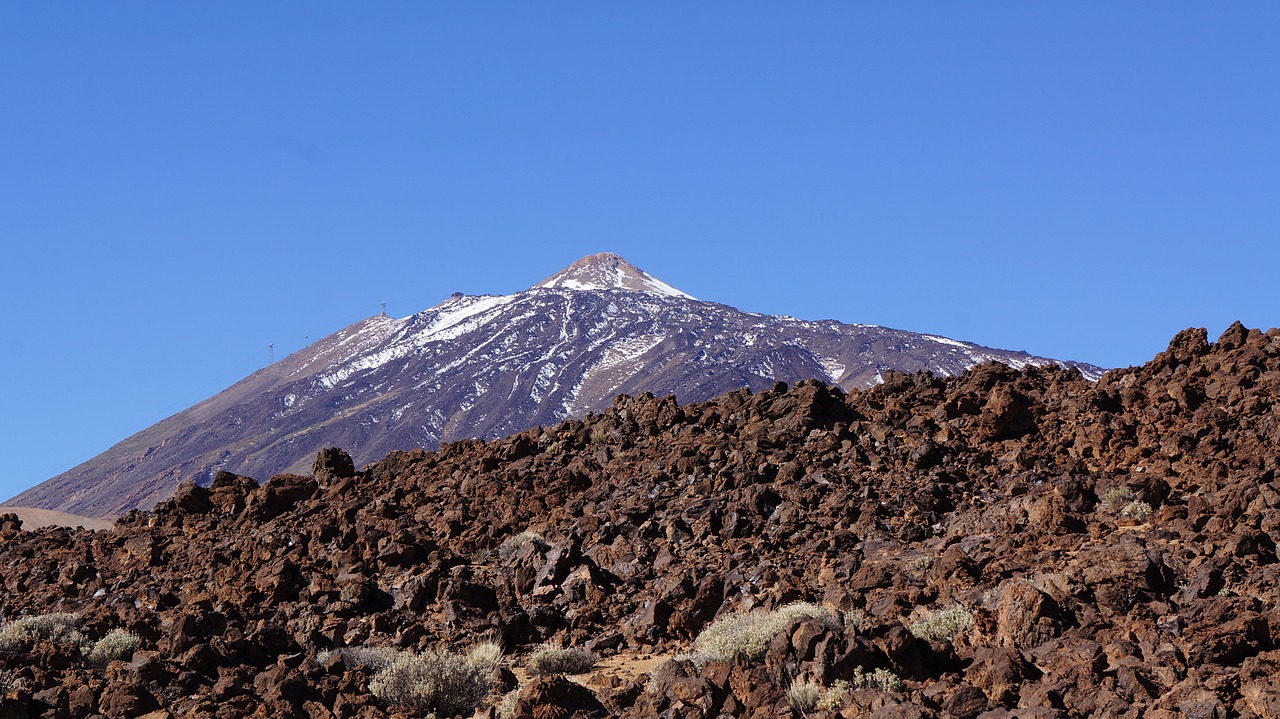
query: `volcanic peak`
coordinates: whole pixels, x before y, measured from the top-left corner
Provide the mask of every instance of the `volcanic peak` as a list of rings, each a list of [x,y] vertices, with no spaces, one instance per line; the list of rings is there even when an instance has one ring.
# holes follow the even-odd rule
[[[578,290],[608,290],[613,289],[645,292],[667,297],[696,298],[665,283],[633,265],[623,258],[613,253],[603,252],[583,257],[529,289],[543,289],[556,288]]]

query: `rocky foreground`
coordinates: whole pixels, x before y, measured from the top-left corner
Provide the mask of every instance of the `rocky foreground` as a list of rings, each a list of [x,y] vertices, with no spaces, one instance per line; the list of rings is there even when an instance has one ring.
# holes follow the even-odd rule
[[[0,717],[372,717],[425,715],[431,708],[391,703],[374,691],[379,647],[419,654],[448,649],[461,653],[483,638],[501,639],[506,654],[493,664],[478,711],[503,716],[756,717],[1280,717],[1280,573],[1275,540],[1280,534],[1280,334],[1234,326],[1212,345],[1201,330],[1187,330],[1147,366],[1111,372],[1094,384],[1073,370],[985,365],[953,379],[891,373],[881,387],[847,394],[814,382],[679,407],[671,398],[621,397],[604,413],[488,443],[459,442],[435,452],[398,452],[357,472],[338,450],[321,453],[312,476],[277,476],[266,484],[224,473],[208,489],[190,485],[149,513],[127,513],[110,531],[20,530],[15,516],[0,520],[0,607],[14,628],[24,618],[74,612],[71,633],[0,632]],[[708,651],[707,629],[716,619],[798,606],[760,649],[723,657]],[[555,673],[530,679],[530,652],[543,643],[595,650],[603,667],[569,681]]]

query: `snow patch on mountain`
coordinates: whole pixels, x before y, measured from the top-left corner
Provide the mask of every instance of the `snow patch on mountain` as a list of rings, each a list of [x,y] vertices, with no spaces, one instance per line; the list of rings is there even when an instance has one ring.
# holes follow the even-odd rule
[[[846,369],[846,365],[833,358],[825,357],[820,357],[819,362],[831,383],[838,384],[843,380]]]
[[[974,345],[944,337],[931,335],[921,335],[925,339],[931,340],[940,344],[948,345],[958,347],[965,349],[970,349],[974,347]]]
[[[450,301],[437,310],[435,316],[430,319],[430,323],[415,333],[414,342],[419,346],[434,342],[450,341],[470,332],[489,321],[486,313],[517,300],[520,295],[483,295],[481,296],[466,296]]]
[[[388,317],[373,317],[337,333],[327,342],[323,341],[312,346],[319,350],[299,364],[290,372],[289,376],[305,375],[307,370],[314,365],[318,364],[323,367],[331,367],[345,363],[366,354],[399,332],[408,323],[408,319],[396,319]]]

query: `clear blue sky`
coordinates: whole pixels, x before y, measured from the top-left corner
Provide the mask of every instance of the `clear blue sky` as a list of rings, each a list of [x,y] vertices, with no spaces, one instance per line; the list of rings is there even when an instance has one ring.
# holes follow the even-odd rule
[[[584,254],[611,250],[688,293],[755,311],[885,325],[1110,366],[1142,363],[1187,326],[1206,326],[1214,336],[1235,319],[1262,328],[1280,324],[1280,5],[1274,2],[690,3],[242,3],[32,2],[0,3],[0,228],[5,242],[0,371],[4,383],[2,495],[6,497],[90,458],[117,441],[222,389],[265,364],[269,341],[281,356],[380,309],[400,317],[427,308],[453,292],[506,293],[523,289]]]

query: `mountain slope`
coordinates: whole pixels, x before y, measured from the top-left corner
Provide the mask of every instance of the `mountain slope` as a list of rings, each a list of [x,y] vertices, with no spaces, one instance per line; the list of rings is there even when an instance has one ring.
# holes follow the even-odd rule
[[[887,370],[955,375],[990,360],[1014,366],[1065,364],[1096,380],[1100,368],[882,327],[754,314],[688,296],[610,253],[588,256],[523,292],[502,296],[455,296],[426,311],[400,319],[376,317],[358,322],[256,373],[223,392],[120,443],[107,452],[10,500],[6,505],[37,507],[96,517],[151,506],[188,479],[207,484],[219,470],[259,477],[306,469],[317,450],[327,446],[344,446],[361,465],[393,451],[471,437],[493,438],[606,408],[617,394],[673,394],[682,402],[702,401],[740,387],[762,390],[776,382],[815,378],[848,389],[874,386]]]

